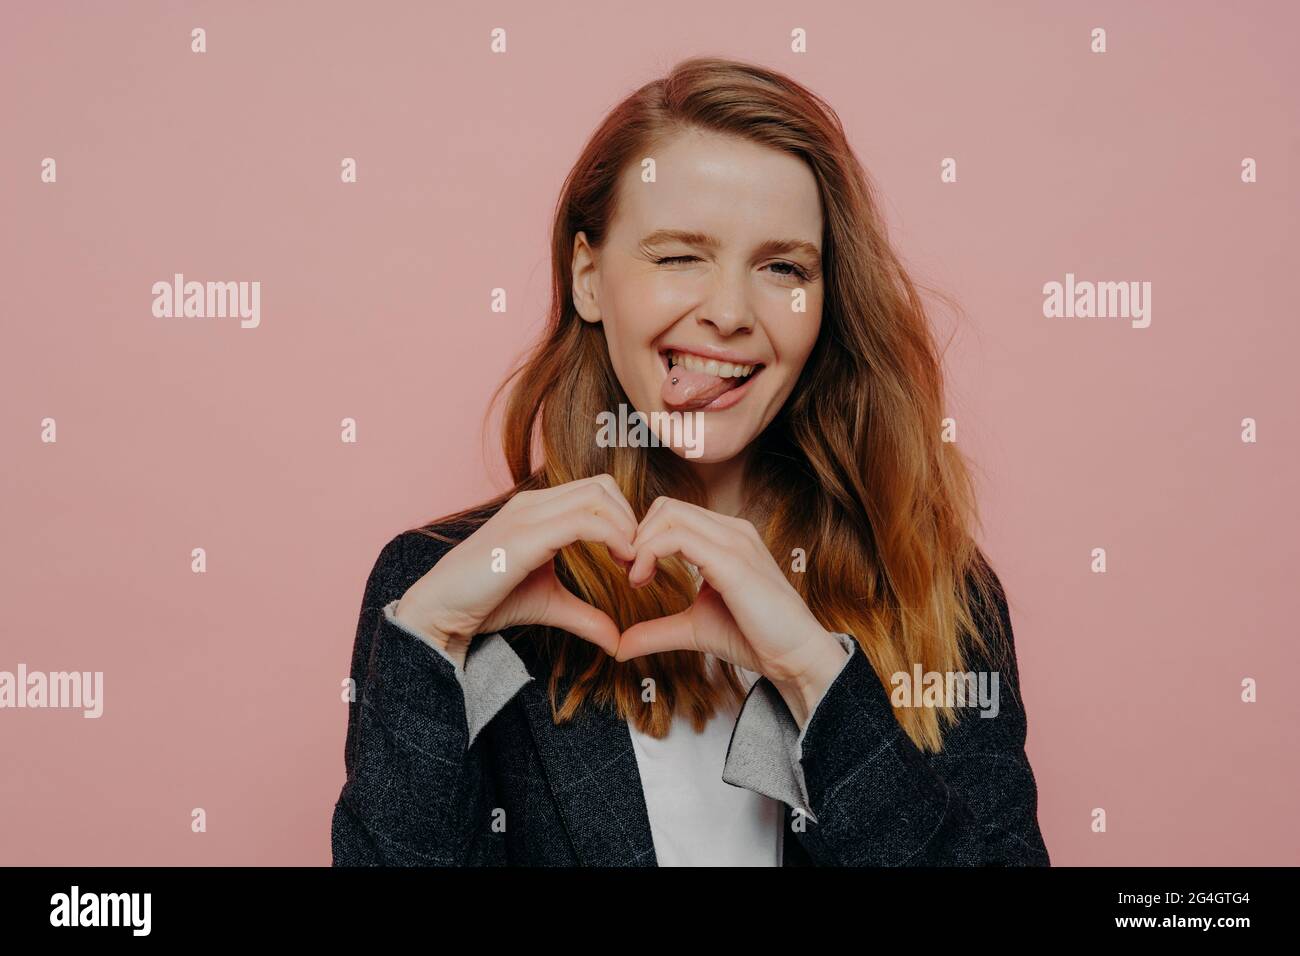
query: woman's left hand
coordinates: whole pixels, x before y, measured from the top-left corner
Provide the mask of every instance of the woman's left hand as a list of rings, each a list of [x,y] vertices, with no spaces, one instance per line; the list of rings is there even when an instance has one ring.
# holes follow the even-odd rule
[[[675,499],[660,497],[654,502],[639,525],[633,544],[636,556],[627,576],[632,587],[643,587],[653,579],[658,559],[677,554],[697,567],[703,580],[694,605],[685,611],[662,618],[641,622],[624,631],[615,657],[620,661],[669,650],[692,650],[707,653],[767,677],[779,691],[801,728],[847,659],[845,650],[829,631],[822,627],[781,571],[754,526],[747,520],[726,516]]]

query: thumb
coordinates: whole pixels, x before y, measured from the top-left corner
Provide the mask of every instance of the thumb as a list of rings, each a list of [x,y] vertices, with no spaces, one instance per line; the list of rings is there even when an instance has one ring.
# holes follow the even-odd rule
[[[697,644],[694,627],[691,618],[691,608],[671,615],[637,623],[623,633],[615,655],[617,660],[622,661],[655,653],[677,650],[703,650]]]
[[[543,612],[534,623],[557,627],[595,644],[612,656],[618,650],[620,631],[616,624],[608,615],[582,600],[557,583],[549,595]]]

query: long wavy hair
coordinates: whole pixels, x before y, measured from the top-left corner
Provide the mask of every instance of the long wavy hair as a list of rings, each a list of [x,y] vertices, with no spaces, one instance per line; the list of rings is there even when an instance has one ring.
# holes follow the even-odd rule
[[[755,442],[746,479],[770,551],[823,627],[855,636],[885,686],[896,672],[964,672],[969,651],[976,646],[990,663],[1009,659],[999,614],[986,614],[1001,586],[973,537],[979,522],[973,484],[961,451],[941,437],[944,402],[940,358],[918,290],[889,244],[870,180],[851,149],[838,116],[820,97],[782,74],[749,63],[696,56],[619,102],[593,133],[562,187],[552,232],[552,297],[547,328],[496,393],[493,405],[506,396],[501,438],[514,487],[480,506],[432,520],[417,530],[443,541],[460,541],[514,494],[608,472],[639,516],[661,494],[704,505],[704,490],[683,461],[668,448],[601,448],[593,438],[598,414],[630,403],[612,368],[602,326],[581,321],[572,299],[572,249],[579,230],[599,250],[615,211],[620,173],[668,138],[694,128],[734,135],[802,158],[816,177],[824,214],[822,253],[825,290],[820,334],[789,400]],[[740,700],[744,690],[732,667],[709,668],[699,653],[676,651],[619,662],[588,642],[554,628],[532,628],[526,633],[550,662],[549,693],[555,721],[568,721],[586,704],[611,708],[646,734],[666,736],[675,714],[685,714],[699,730],[724,699]],[[651,586],[634,591],[604,545],[577,543],[555,557],[558,578],[579,597],[608,613],[620,627],[687,609],[696,592],[689,570],[680,559],[665,559]],[[952,707],[895,706],[895,718],[919,748],[939,752],[945,729],[957,720]],[[642,701],[646,677],[654,678],[654,701]],[[806,569],[794,569],[795,548],[806,554]]]

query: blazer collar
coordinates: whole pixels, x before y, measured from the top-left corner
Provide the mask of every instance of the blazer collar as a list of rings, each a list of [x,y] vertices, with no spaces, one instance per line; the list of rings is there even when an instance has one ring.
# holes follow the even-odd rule
[[[522,644],[518,647],[534,680],[523,686],[520,696],[549,787],[581,866],[658,867],[638,765],[627,722],[609,712],[589,705],[567,724],[555,725],[547,693],[547,668]],[[811,861],[791,829],[789,807],[783,807],[784,827],[782,866],[811,866]],[[572,680],[562,676],[558,686],[558,699],[563,700]]]
[[[644,793],[628,724],[611,713],[587,705],[572,721],[558,725],[553,722],[545,672],[530,661],[529,668],[537,679],[525,686],[521,695],[532,734],[551,791],[581,866],[657,866]],[[568,680],[561,678],[558,699],[562,700],[568,688]]]

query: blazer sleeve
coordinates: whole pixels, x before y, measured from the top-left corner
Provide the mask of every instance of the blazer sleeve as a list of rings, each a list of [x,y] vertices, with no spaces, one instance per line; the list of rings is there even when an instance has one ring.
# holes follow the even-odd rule
[[[433,645],[395,622],[390,613],[398,598],[446,551],[447,545],[416,546],[403,533],[382,548],[366,584],[351,661],[352,689],[345,746],[346,780],[333,810],[331,834],[333,865],[505,865],[505,834],[492,832],[493,808],[500,806],[478,732],[531,676],[499,633],[474,638],[463,671]]]
[[[774,686],[763,677],[753,686],[738,717],[724,768],[723,781],[771,795],[807,818],[790,829],[816,865],[1051,865],[1038,823],[1036,782],[1024,749],[1028,722],[1021,700],[1008,607],[998,581],[995,612],[1000,615],[1009,646],[1003,671],[998,676],[997,708],[988,717],[977,707],[960,708],[958,722],[946,731],[943,749],[937,754],[919,751],[895,718],[890,696],[858,643],[848,635],[837,635],[850,654],[801,731]],[[975,654],[967,666],[973,671],[992,671],[988,661]]]

